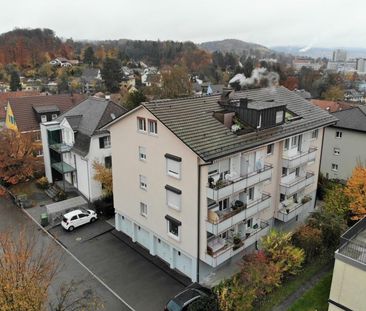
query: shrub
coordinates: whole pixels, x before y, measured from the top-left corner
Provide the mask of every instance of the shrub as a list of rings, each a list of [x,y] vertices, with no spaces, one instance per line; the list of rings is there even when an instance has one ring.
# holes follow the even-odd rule
[[[67,194],[62,190],[60,190],[57,194],[55,198],[56,201],[62,201],[67,199]]]
[[[95,209],[99,216],[100,215],[109,218],[114,216],[115,212],[113,205],[113,196],[109,196],[111,197],[107,197],[99,199],[93,202],[94,206]]]
[[[47,177],[44,176],[40,178],[36,181],[36,185],[41,189],[48,189],[49,187],[49,183]]]
[[[346,219],[348,218],[350,213],[349,210],[349,200],[345,194],[344,188],[342,185],[338,184],[334,184],[330,185],[326,192],[324,201],[325,201],[324,209],[330,212],[333,212],[338,215]]]
[[[314,258],[318,255],[322,253],[323,248],[322,239],[322,232],[318,228],[314,228],[306,225],[303,225],[296,230],[292,236],[292,241],[293,245],[298,247],[304,250],[306,258],[306,261],[310,262],[309,261]]]

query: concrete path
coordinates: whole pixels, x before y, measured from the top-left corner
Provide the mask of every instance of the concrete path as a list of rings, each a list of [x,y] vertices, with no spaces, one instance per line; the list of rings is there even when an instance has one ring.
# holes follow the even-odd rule
[[[309,290],[315,286],[328,272],[332,270],[333,266],[333,264],[328,264],[317,274],[315,275],[309,280],[303,284],[300,288],[285,299],[280,305],[276,306],[271,310],[273,311],[286,311],[299,299]]]

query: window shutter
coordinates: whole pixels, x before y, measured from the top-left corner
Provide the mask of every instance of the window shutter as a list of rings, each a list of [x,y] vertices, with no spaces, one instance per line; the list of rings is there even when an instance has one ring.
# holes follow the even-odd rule
[[[100,149],[104,149],[104,137],[100,137],[99,140],[99,145]]]
[[[168,206],[179,209],[181,208],[181,195],[173,192],[169,190],[167,190],[167,202]]]
[[[180,173],[180,162],[175,161],[171,159],[167,159],[168,173],[172,174],[178,177],[179,177]]]

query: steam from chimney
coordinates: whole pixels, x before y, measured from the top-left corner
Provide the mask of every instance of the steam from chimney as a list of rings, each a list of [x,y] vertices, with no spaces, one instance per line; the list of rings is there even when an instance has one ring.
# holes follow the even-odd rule
[[[239,83],[241,87],[250,86],[255,86],[259,85],[260,82],[263,81],[267,82],[268,86],[271,87],[277,86],[279,81],[279,77],[278,73],[270,71],[269,72],[266,68],[260,67],[262,68],[255,68],[252,72],[250,77],[246,78],[244,74],[237,74],[229,81],[229,85],[237,83]]]

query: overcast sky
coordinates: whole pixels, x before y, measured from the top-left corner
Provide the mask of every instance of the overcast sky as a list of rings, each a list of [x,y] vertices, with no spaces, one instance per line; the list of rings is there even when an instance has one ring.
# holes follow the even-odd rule
[[[24,0],[8,1],[2,0],[1,7],[0,33],[6,32],[18,27],[37,28],[49,28],[55,31],[57,35],[65,38],[82,39],[117,39],[124,38],[131,39],[190,40],[197,43],[207,41],[234,38],[268,46],[289,45],[332,47],[366,47],[366,29],[365,25],[366,9],[366,0],[358,0],[228,0],[224,1],[212,0],[102,0],[64,0],[60,1],[38,0]]]

